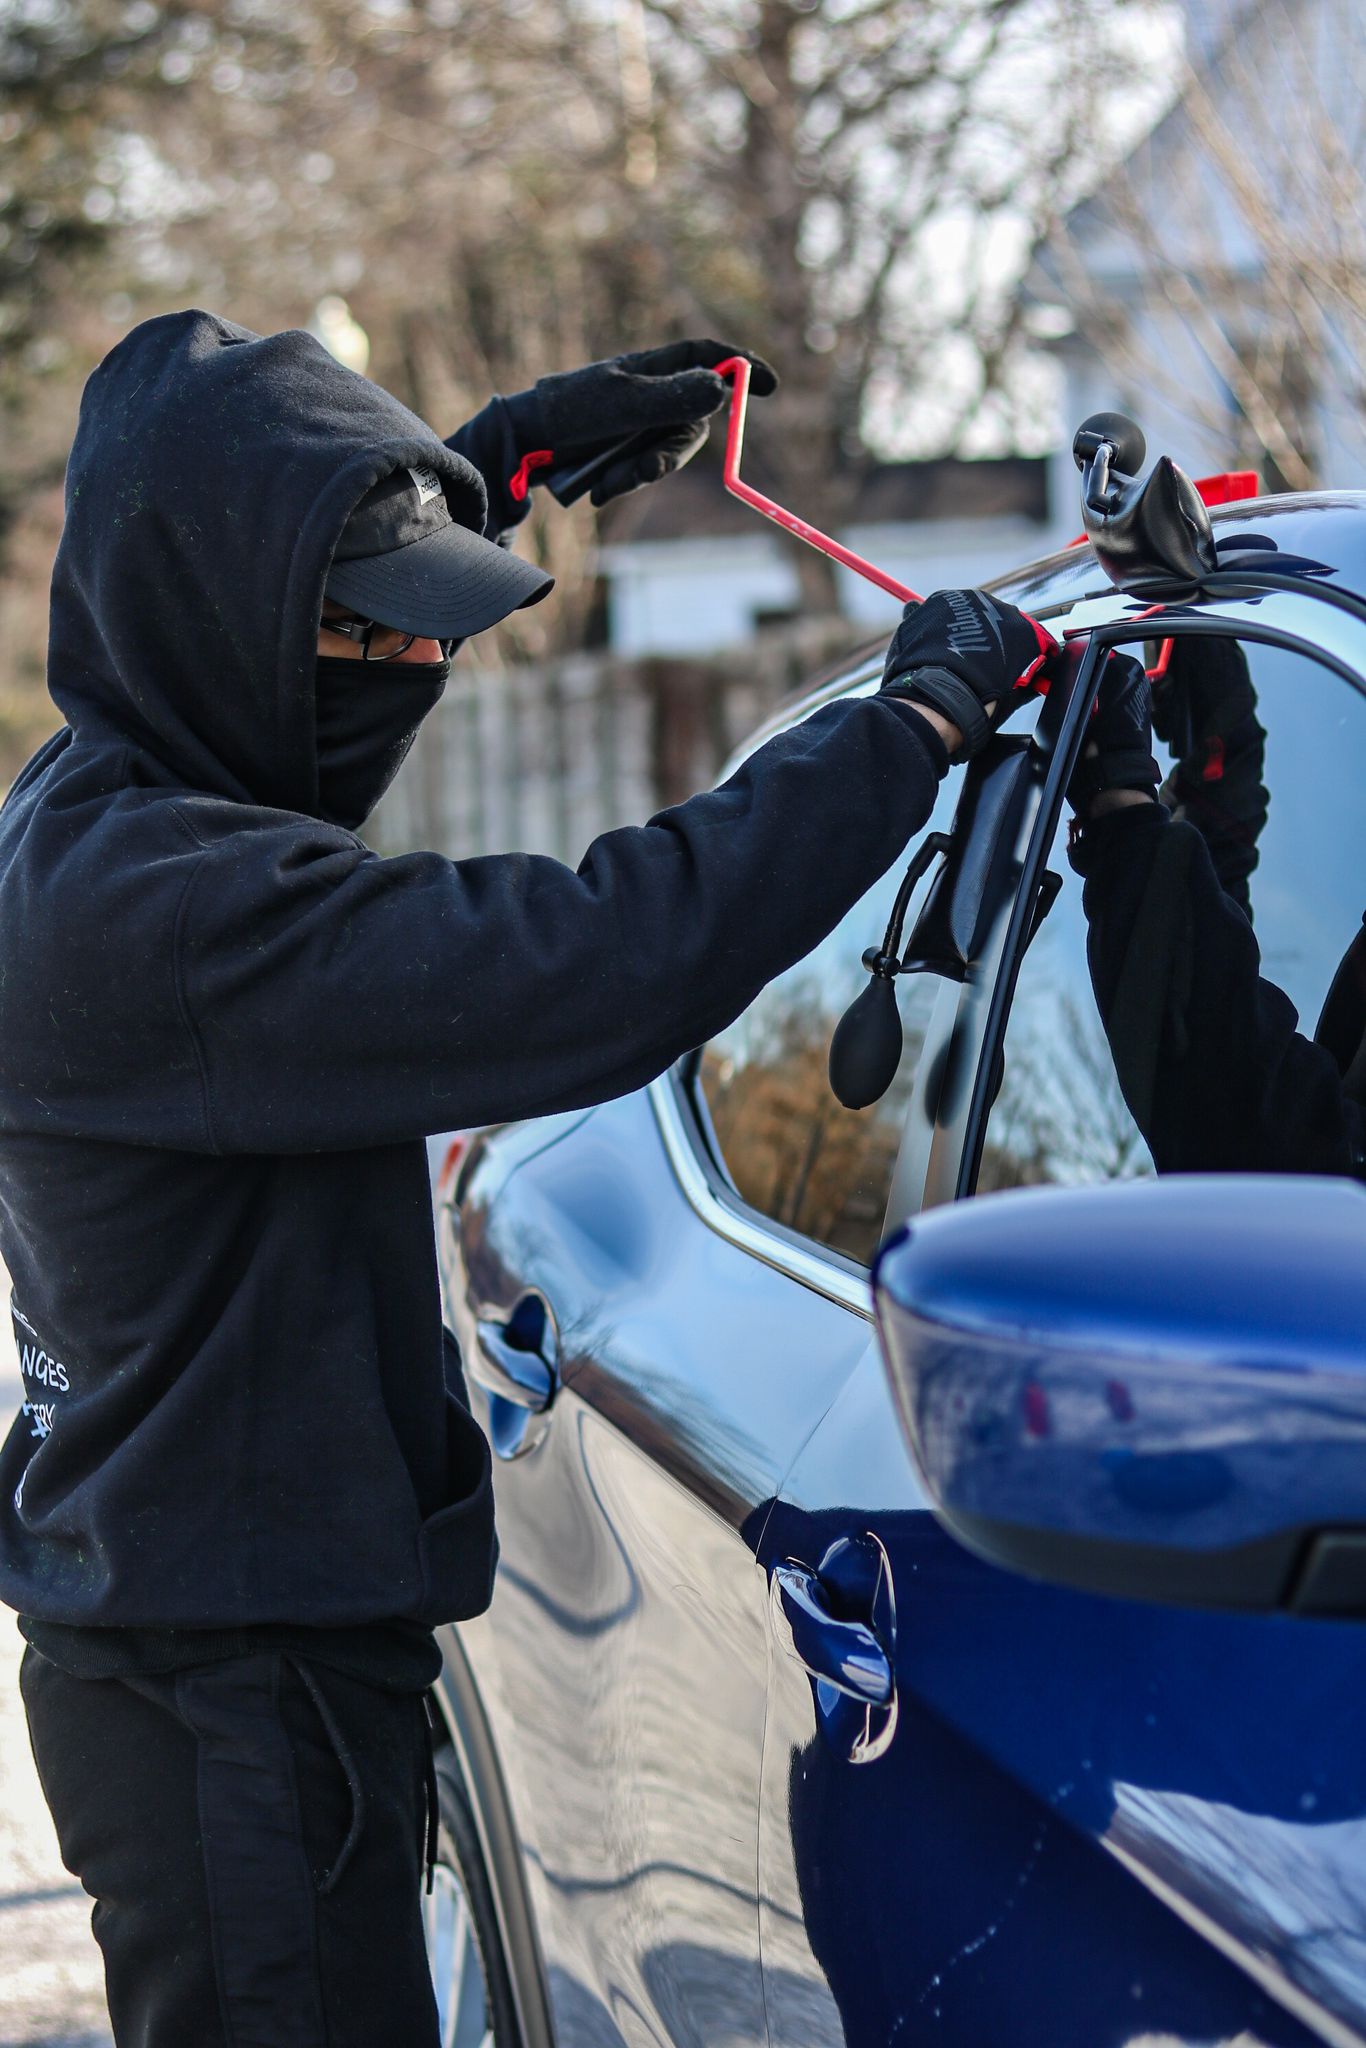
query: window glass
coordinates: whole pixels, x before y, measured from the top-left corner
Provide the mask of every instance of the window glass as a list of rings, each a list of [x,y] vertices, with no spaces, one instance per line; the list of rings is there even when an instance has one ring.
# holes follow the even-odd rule
[[[1167,777],[1163,800],[1187,829],[1112,838],[1104,860],[1093,838],[1087,899],[1069,861],[1066,811],[1049,862],[1064,884],[1023,963],[1005,1039],[1004,1075],[987,1126],[978,1190],[1125,1179],[1172,1171],[1357,1171],[1366,1093],[1366,803],[1366,701],[1338,676],[1300,655],[1247,642],[1177,641],[1171,671],[1157,690],[1158,758]],[[1322,1014],[1336,976],[1335,1005]]]
[[[865,895],[820,946],[762,991],[744,1015],[703,1049],[696,1075],[721,1161],[743,1201],[768,1217],[865,1264],[870,1262],[881,1235],[884,1212],[921,1044],[938,984],[929,976],[906,976],[896,983],[906,1045],[895,1083],[879,1103],[857,1113],[841,1107],[829,1088],[827,1064],[831,1036],[845,1008],[869,985],[861,954],[882,941],[898,885],[922,835],[917,835],[886,876]],[[947,830],[962,780],[951,772],[924,831]],[[927,880],[913,899],[905,930],[911,929]]]

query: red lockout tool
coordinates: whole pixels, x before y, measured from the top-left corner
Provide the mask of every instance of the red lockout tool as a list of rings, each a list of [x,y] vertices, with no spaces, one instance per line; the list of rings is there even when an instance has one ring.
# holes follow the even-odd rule
[[[833,538],[817,529],[743,481],[739,475],[751,371],[749,360],[736,356],[714,365],[716,374],[733,382],[723,474],[724,487],[738,499],[818,550],[905,603],[921,601],[918,594]]]

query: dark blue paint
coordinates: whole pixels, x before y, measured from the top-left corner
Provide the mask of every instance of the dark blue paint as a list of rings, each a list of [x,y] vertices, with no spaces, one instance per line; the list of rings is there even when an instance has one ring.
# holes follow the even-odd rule
[[[824,1990],[850,2041],[886,2040],[908,2010],[929,2039],[960,2047],[1141,2041],[1302,2043],[1319,2037],[1283,2011],[1281,2000],[1313,2001],[1357,2034],[1364,2018],[1348,1988],[1360,1966],[1349,1918],[1366,1847],[1366,1764],[1353,1735],[1366,1676],[1366,1633],[1295,1621],[1187,1613],[1103,1600],[1033,1583],[975,1560],[938,1527],[902,1445],[887,1379],[870,1351],[790,1476],[762,1534],[761,1559],[821,1554],[835,1537],[871,1529],[886,1546],[896,1588],[897,1735],[884,1758],[864,1768],[834,1768],[801,1667],[775,1658],[765,1759],[764,1952],[805,1988],[805,2008]]]

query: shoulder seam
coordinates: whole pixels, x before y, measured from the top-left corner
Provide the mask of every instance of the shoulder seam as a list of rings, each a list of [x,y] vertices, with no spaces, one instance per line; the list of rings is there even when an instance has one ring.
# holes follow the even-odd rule
[[[172,801],[170,808],[172,816],[186,835],[199,850],[207,852],[208,844],[195,829],[193,823],[183,812],[178,802]]]

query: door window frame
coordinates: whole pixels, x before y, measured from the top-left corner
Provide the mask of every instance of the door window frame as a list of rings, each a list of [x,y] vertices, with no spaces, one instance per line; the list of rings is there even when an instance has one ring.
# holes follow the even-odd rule
[[[977,1013],[979,1029],[973,1056],[973,1080],[963,1116],[956,1175],[950,1200],[974,1197],[993,1098],[992,1079],[1004,1042],[1045,864],[1055,840],[1067,785],[1080,753],[1096,675],[1108,652],[1154,639],[1155,625],[1130,613],[1088,629],[1080,662],[1070,672],[1060,716],[1041,720],[1039,737],[1052,755],[988,997]],[[1161,638],[1230,638],[1293,652],[1329,670],[1366,698],[1366,676],[1337,649],[1249,610],[1264,600],[1255,596],[1245,601],[1196,612],[1164,611],[1159,632]],[[1291,615],[1304,603],[1314,603],[1340,626],[1352,619],[1361,660],[1366,660],[1366,604],[1351,593],[1296,584]],[[1286,608],[1278,591],[1268,598],[1278,614]]]
[[[647,1090],[664,1145],[680,1189],[699,1218],[718,1235],[805,1286],[846,1307],[871,1324],[873,1317],[869,1267],[779,1222],[744,1201],[726,1167],[700,1086],[700,1047],[650,1084]],[[717,780],[723,782],[769,739],[792,728],[829,703],[874,694],[881,680],[882,648],[858,660],[802,700],[798,709],[768,718],[726,762]]]
[[[695,1052],[649,1085],[648,1093],[664,1145],[681,1191],[702,1222],[718,1235],[805,1286],[846,1307],[871,1323],[873,1314],[869,1268],[789,1228],[743,1202],[711,1150],[699,1118],[692,1073],[699,1055]]]

